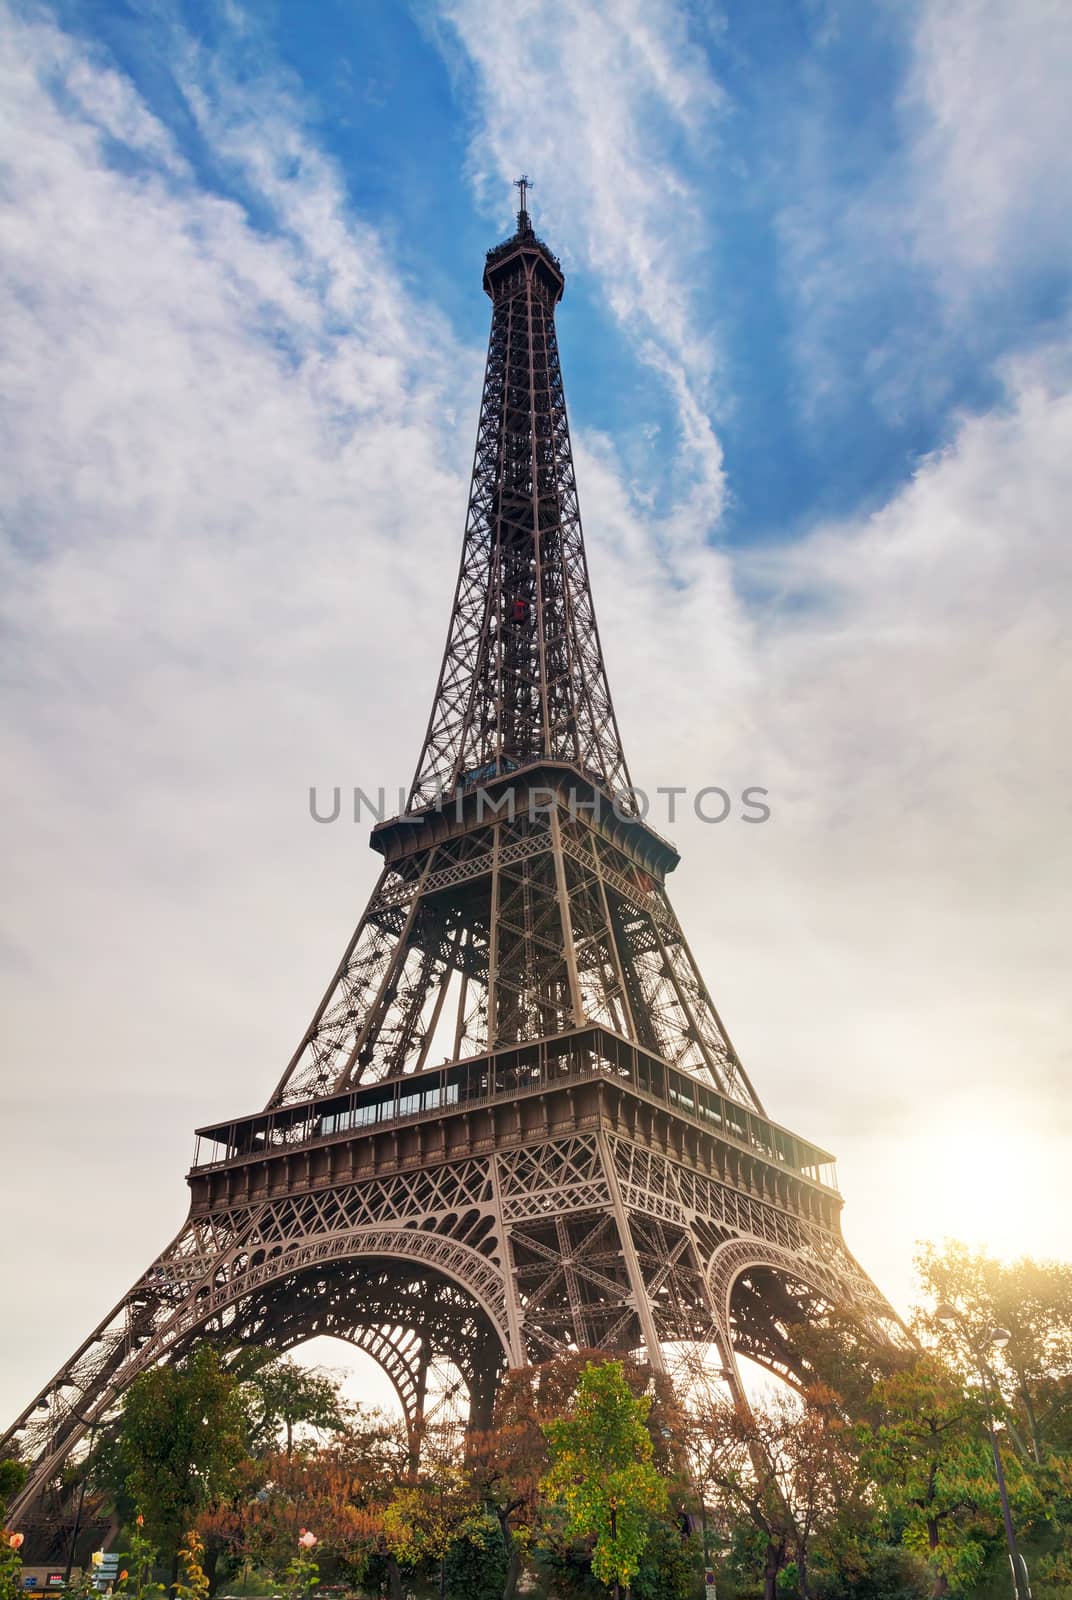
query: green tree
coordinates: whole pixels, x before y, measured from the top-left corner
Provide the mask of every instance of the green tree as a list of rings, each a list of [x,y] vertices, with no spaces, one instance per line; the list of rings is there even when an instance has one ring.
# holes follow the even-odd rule
[[[397,1486],[383,1514],[383,1531],[387,1550],[399,1565],[412,1571],[434,1567],[442,1570],[449,1550],[474,1512],[473,1497],[467,1473],[445,1461],[434,1462],[432,1474]]]
[[[25,1483],[28,1469],[24,1463],[12,1457],[0,1458],[0,1509],[6,1506]]]
[[[113,1446],[101,1469],[111,1478],[111,1485],[120,1489],[142,1509],[149,1538],[166,1551],[175,1553],[182,1533],[192,1525],[198,1512],[229,1492],[246,1457],[245,1443],[250,1423],[237,1379],[221,1367],[213,1348],[200,1344],[182,1364],[156,1366],[139,1375],[128,1391]]]
[[[963,1311],[965,1324],[983,1335],[994,1326],[1006,1328],[1011,1336],[1005,1348],[986,1352],[1007,1406],[1012,1435],[1021,1455],[1042,1464],[1052,1452],[1072,1453],[1072,1264],[1022,1259],[1014,1263],[1002,1262],[956,1241],[947,1241],[941,1248],[926,1243],[915,1258],[924,1295],[936,1302],[951,1302]],[[975,1374],[959,1328],[937,1323],[926,1311],[919,1320],[946,1361],[973,1383]]]
[[[648,1540],[631,1587],[632,1600],[690,1600],[696,1580],[697,1554],[694,1540],[684,1537],[678,1524],[659,1517],[650,1523]]]
[[[464,1519],[447,1549],[444,1562],[445,1591],[450,1600],[500,1600],[504,1593],[508,1570],[507,1554],[499,1518],[488,1511],[479,1511]]]
[[[635,1576],[648,1541],[651,1515],[667,1510],[668,1486],[653,1464],[653,1444],[645,1422],[651,1405],[647,1397],[633,1397],[620,1361],[588,1364],[580,1376],[573,1414],[544,1424],[551,1464],[541,1484],[544,1493],[563,1506],[567,1534],[573,1538],[594,1539],[591,1570],[605,1585],[628,1585]]]
[[[342,1431],[347,1421],[338,1383],[329,1373],[317,1368],[305,1369],[289,1358],[281,1358],[261,1367],[248,1380],[246,1389],[251,1420],[250,1451],[257,1455],[273,1447],[282,1432],[286,1454],[292,1454],[295,1428],[305,1425],[319,1433]]]
[[[540,1481],[551,1464],[543,1424],[563,1414],[572,1402],[581,1372],[590,1356],[571,1352],[548,1362],[507,1372],[497,1395],[492,1427],[485,1432],[468,1435],[466,1447],[467,1468],[475,1497],[498,1518],[507,1557],[507,1571],[502,1592],[504,1600],[512,1600],[541,1522]],[[545,1563],[551,1552],[544,1551]]]
[[[892,1526],[898,1529],[903,1544],[926,1559],[936,1576],[937,1594],[969,1590],[979,1577],[991,1547],[1001,1536],[1000,1514],[982,1400],[933,1354],[922,1354],[911,1367],[875,1385],[874,1403],[882,1420],[863,1435],[863,1463],[883,1497]],[[1038,1493],[1012,1451],[1003,1457],[1011,1501],[1020,1516],[1038,1511]]]
[[[879,1540],[855,1539],[849,1544],[841,1544],[836,1565],[816,1575],[822,1600],[929,1600],[934,1588],[933,1574],[925,1562],[910,1550]]]

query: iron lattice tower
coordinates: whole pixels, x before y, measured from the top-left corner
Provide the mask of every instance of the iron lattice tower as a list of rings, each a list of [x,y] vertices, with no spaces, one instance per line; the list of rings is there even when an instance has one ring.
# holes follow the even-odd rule
[[[471,1421],[486,1421],[501,1370],[577,1349],[644,1350],[654,1369],[713,1362],[740,1393],[735,1356],[745,1354],[789,1377],[804,1375],[793,1328],[828,1307],[849,1308],[884,1341],[896,1327],[893,1312],[844,1246],[831,1156],[769,1120],[724,1029],[664,890],[678,853],[636,814],[597,631],[584,549],[554,319],[565,281],[558,261],[532,231],[523,190],[516,234],[488,253],[483,282],[492,303],[492,323],[461,564],[431,716],[405,813],[372,830],[384,869],[325,996],[263,1112],[199,1130],[188,1218],[176,1237],[26,1409],[4,1438],[32,1467],[13,1519],[40,1503],[87,1428],[106,1418],[133,1377],[153,1363],[181,1355],[196,1338],[283,1350],[318,1333],[337,1333],[377,1358],[395,1385],[411,1428],[424,1416],[436,1363],[449,1362],[466,1386]]]

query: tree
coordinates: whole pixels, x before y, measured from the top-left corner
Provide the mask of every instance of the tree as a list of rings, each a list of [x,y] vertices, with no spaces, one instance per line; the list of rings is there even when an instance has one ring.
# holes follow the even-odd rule
[[[1001,1536],[1000,1511],[989,1446],[984,1430],[985,1411],[980,1395],[964,1388],[957,1376],[933,1354],[922,1354],[911,1368],[875,1385],[874,1401],[882,1420],[862,1434],[864,1464],[883,1497],[892,1526],[898,1528],[903,1545],[923,1556],[936,1574],[938,1594],[967,1589],[978,1580],[990,1548]],[[1012,1451],[1003,1456],[1010,1497],[1018,1516],[1038,1511],[1038,1493]]]
[[[527,1557],[539,1532],[551,1532],[541,1514],[540,1483],[551,1463],[543,1425],[563,1415],[572,1405],[581,1374],[590,1361],[604,1359],[597,1351],[574,1351],[539,1365],[511,1370],[506,1374],[497,1397],[492,1428],[467,1436],[466,1461],[474,1496],[498,1518],[507,1557],[507,1571],[503,1589],[504,1600],[512,1600]],[[647,1425],[653,1440],[655,1465],[659,1467],[674,1454],[666,1441],[682,1432],[674,1426],[678,1415],[655,1385],[651,1369],[641,1362],[623,1362],[624,1378],[635,1397],[654,1387]],[[541,1553],[545,1564],[553,1557],[549,1549]],[[556,1552],[554,1559],[566,1559],[564,1552]]]
[[[22,1487],[27,1477],[27,1466],[13,1457],[0,1458],[0,1509],[7,1505]]]
[[[420,1481],[398,1488],[385,1510],[383,1524],[387,1547],[402,1567],[415,1569],[427,1563],[442,1561],[471,1509],[464,1476],[458,1471],[451,1482]]]
[[[143,1511],[148,1538],[166,1551],[176,1552],[180,1537],[202,1508],[225,1496],[235,1484],[246,1455],[245,1442],[250,1424],[237,1379],[220,1366],[215,1350],[202,1343],[181,1364],[156,1366],[139,1375],[129,1389],[111,1451],[102,1461],[101,1471]]]
[[[692,1539],[685,1537],[678,1523],[659,1518],[651,1521],[647,1544],[641,1557],[637,1573],[631,1587],[632,1600],[691,1600],[695,1580],[696,1562]]]
[[[477,1511],[464,1518],[446,1552],[444,1564],[445,1591],[450,1600],[500,1600],[504,1594],[508,1573],[507,1556],[500,1522],[496,1516],[487,1511]]]
[[[621,1362],[588,1363],[579,1380],[573,1415],[544,1424],[551,1464],[542,1481],[543,1492],[563,1505],[567,1533],[573,1538],[594,1539],[592,1571],[605,1584],[628,1585],[636,1574],[648,1540],[651,1514],[665,1511],[668,1501],[667,1483],[654,1466],[652,1441],[645,1424],[651,1402],[632,1395]]]
[[[987,1352],[1008,1409],[1012,1435],[1021,1455],[1041,1464],[1051,1452],[1072,1453],[1072,1264],[1024,1259],[1006,1264],[954,1240],[941,1247],[926,1243],[915,1258],[923,1292],[932,1300],[952,1302],[963,1310],[965,1323],[983,1333],[996,1325],[1008,1329],[1011,1336],[1004,1349]],[[919,1321],[947,1362],[973,1383],[975,1377],[958,1329],[937,1323],[931,1314],[923,1313]]]
[[[933,1576],[926,1564],[910,1551],[884,1542],[860,1540],[848,1551],[843,1550],[837,1567],[823,1578],[821,1589],[823,1600],[928,1600],[933,1592]]]
[[[779,1575],[793,1561],[795,1589],[805,1598],[810,1594],[809,1563],[814,1540],[834,1528],[839,1517],[851,1518],[862,1493],[854,1437],[833,1392],[817,1384],[800,1397],[788,1394],[775,1396],[760,1408],[717,1399],[697,1415],[694,1456],[702,1489],[713,1491],[732,1517],[745,1519],[758,1536],[765,1598],[772,1600],[778,1591]]]
[[[467,1438],[466,1460],[474,1495],[499,1521],[507,1564],[502,1593],[505,1600],[512,1600],[538,1525],[540,1481],[551,1465],[543,1424],[561,1415],[571,1403],[582,1371],[592,1354],[570,1354],[539,1365],[514,1369],[506,1374],[497,1397],[492,1428]]]
[[[361,1579],[377,1557],[387,1557],[383,1537],[383,1513],[393,1491],[406,1474],[408,1443],[402,1424],[356,1407],[350,1412],[344,1432],[333,1435],[329,1445],[318,1448],[311,1442],[294,1444],[290,1454],[279,1448],[253,1464],[235,1492],[200,1513],[197,1526],[207,1543],[235,1567],[265,1572],[277,1583],[284,1582],[302,1524],[316,1530],[319,1551],[334,1560],[354,1581]]]
[[[345,1425],[345,1413],[337,1380],[321,1369],[305,1369],[289,1358],[281,1358],[261,1367],[247,1381],[247,1392],[251,1422],[249,1447],[252,1454],[260,1454],[275,1445],[281,1430],[284,1436],[286,1454],[292,1454],[295,1428],[304,1425],[320,1433],[341,1431]]]
[[[907,1336],[901,1343],[880,1343],[852,1308],[827,1307],[793,1328],[794,1353],[810,1379],[803,1387],[820,1387],[833,1394],[847,1421],[860,1421],[868,1415],[875,1384],[912,1363],[916,1351]]]

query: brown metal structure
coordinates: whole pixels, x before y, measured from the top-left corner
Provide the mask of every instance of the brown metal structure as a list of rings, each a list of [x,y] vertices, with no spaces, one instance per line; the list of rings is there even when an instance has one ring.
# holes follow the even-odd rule
[[[897,1319],[843,1244],[831,1156],[769,1120],[724,1029],[665,892],[678,855],[636,812],[602,656],[589,586],[555,329],[563,270],[529,224],[523,190],[517,233],[488,254],[483,284],[492,301],[492,325],[461,565],[430,722],[405,813],[373,829],[384,870],[330,987],[264,1111],[199,1131],[189,1217],[177,1236],[4,1436],[32,1466],[14,1520],[45,1496],[87,1428],[106,1418],[135,1374],[202,1339],[280,1350],[327,1331],[353,1341],[386,1369],[414,1431],[427,1410],[430,1374],[445,1361],[464,1383],[472,1421],[486,1420],[501,1370],[578,1348],[645,1352],[655,1370],[716,1370],[736,1388],[738,1353],[794,1379],[803,1373],[792,1330],[825,1307],[850,1308],[885,1340]]]

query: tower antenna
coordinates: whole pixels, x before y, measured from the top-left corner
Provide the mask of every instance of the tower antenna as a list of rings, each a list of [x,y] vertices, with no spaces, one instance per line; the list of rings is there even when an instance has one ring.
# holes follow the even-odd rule
[[[531,225],[527,210],[527,192],[532,186],[531,180],[524,174],[514,181],[514,186],[519,192],[518,228],[520,232],[525,232]]]

